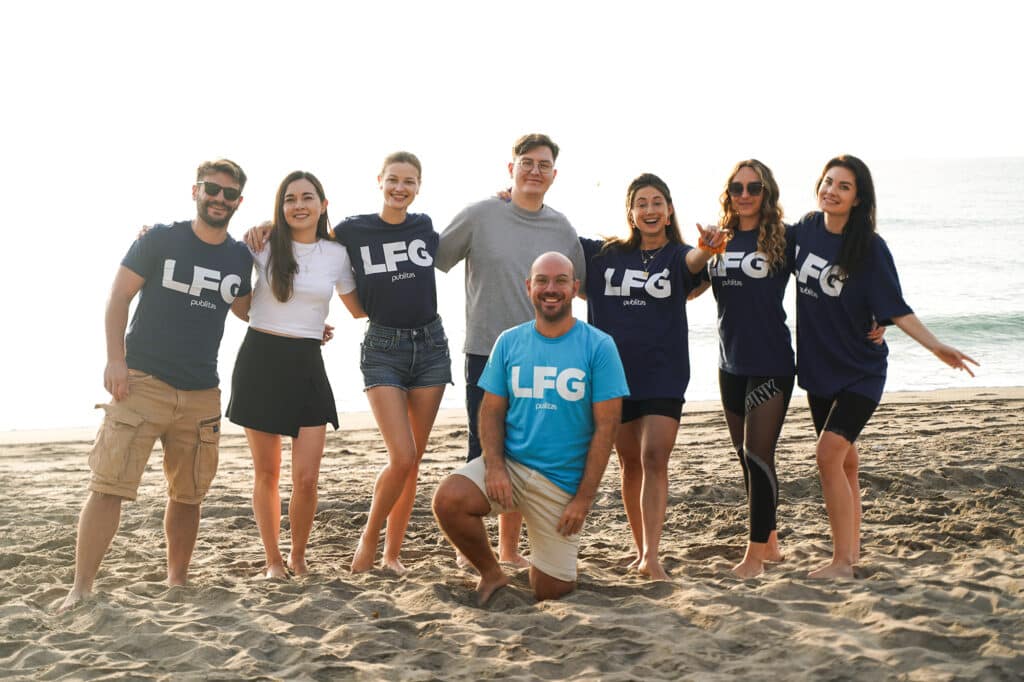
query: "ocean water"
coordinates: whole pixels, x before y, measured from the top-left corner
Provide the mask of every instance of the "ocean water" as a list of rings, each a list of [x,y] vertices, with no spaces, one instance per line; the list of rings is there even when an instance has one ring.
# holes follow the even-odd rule
[[[924,390],[952,387],[1024,386],[1024,272],[1019,263],[1024,232],[1024,158],[972,160],[870,161],[877,189],[879,230],[893,252],[906,299],[926,325],[943,341],[966,352],[981,363],[974,378],[949,368],[893,326],[885,337],[891,349],[887,391]],[[105,262],[83,265],[53,341],[44,333],[6,367],[0,430],[87,426],[98,423],[99,415],[92,405],[108,399],[102,388],[103,361],[102,312],[109,283],[130,233],[120,238]],[[572,168],[567,160],[549,197],[551,205],[567,214],[582,235],[592,236],[622,233],[624,224],[623,197],[629,179],[645,168],[613,178],[595,176],[586,168]],[[337,327],[337,338],[324,348],[325,360],[340,412],[368,410],[358,366],[359,343],[365,323],[349,319],[340,301],[334,303],[329,321]],[[717,400],[717,338],[713,297],[709,293],[688,304],[692,374],[687,400]],[[694,222],[716,216],[718,192],[730,165],[722,168],[694,168],[669,172],[653,168],[669,182],[686,239],[695,240]],[[447,274],[437,273],[440,311],[450,338],[456,384],[447,389],[442,407],[462,407],[464,394],[462,345],[464,332],[463,270],[461,264]],[[814,208],[812,185],[820,171],[821,159],[773,164],[789,221]],[[439,232],[459,207],[479,197],[467,196],[457,187],[433,187],[418,199],[415,209],[431,214]],[[228,321],[220,356],[220,370],[225,406],[234,358],[245,326],[233,318]],[[795,323],[793,285],[786,291],[790,323]],[[247,223],[236,218],[231,234],[240,234]],[[585,306],[577,300],[575,314],[585,316]],[[50,321],[28,327],[49,329]]]

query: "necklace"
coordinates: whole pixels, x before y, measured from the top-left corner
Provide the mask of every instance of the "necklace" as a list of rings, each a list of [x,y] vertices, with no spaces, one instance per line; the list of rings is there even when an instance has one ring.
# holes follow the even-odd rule
[[[645,275],[649,275],[649,266],[667,245],[667,242],[660,247],[652,252],[640,249],[641,260]]]

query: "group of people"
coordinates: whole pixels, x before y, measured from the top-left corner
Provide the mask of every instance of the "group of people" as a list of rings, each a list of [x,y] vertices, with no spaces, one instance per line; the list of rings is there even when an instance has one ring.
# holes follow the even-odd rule
[[[809,574],[816,578],[850,577],[859,558],[860,526],[857,437],[881,399],[886,373],[885,327],[894,323],[951,367],[967,371],[974,359],[937,340],[904,302],[892,256],[875,229],[875,193],[868,166],[852,155],[830,159],[816,185],[819,210],[787,227],[772,171],[755,159],[738,162],[724,185],[720,225],[699,226],[696,247],[684,242],[667,183],[651,173],[638,176],[627,189],[625,234],[598,241],[579,237],[567,219],[543,201],[557,174],[558,146],[546,135],[530,133],[513,144],[509,192],[467,206],[439,236],[427,216],[408,212],[423,179],[420,161],[408,151],[387,156],[377,177],[384,203],[378,213],[354,216],[330,229],[325,190],[315,175],[299,170],[285,177],[277,191],[274,219],[235,242],[226,229],[241,200],[247,176],[236,163],[224,159],[200,165],[192,191],[198,212],[193,220],[151,228],[132,244],[116,275],[106,313],[107,364],[103,384],[112,397],[90,456],[90,492],[79,518],[74,584],[61,608],[68,609],[87,595],[119,524],[121,500],[134,498],[155,440],[161,438],[168,493],[165,523],[169,585],[185,584],[204,498],[216,472],[220,422],[217,355],[228,309],[250,324],[234,368],[227,418],[244,427],[254,465],[253,510],[266,555],[266,577],[307,573],[306,550],[317,505],[317,483],[328,423],[339,426],[320,347],[333,333],[325,318],[335,291],[353,317],[369,318],[359,357],[367,398],[387,448],[388,461],[376,479],[366,523],[350,564],[354,573],[373,568],[384,533],[382,566],[402,574],[400,550],[415,499],[418,469],[446,385],[451,383],[451,358],[437,303],[435,273],[465,260],[467,463],[444,479],[433,496],[434,516],[462,562],[477,569],[481,604],[508,581],[500,562],[528,569],[538,599],[557,598],[574,589],[579,536],[614,446],[620,463],[622,497],[637,553],[632,567],[656,580],[669,577],[658,556],[668,497],[668,460],[676,440],[689,377],[686,302],[711,287],[718,309],[720,387],[724,414],[749,501],[749,544],[734,573],[751,578],[782,557],[777,534],[778,478],[773,458],[796,377],[806,392],[818,438],[816,454],[834,545],[832,561]],[[285,560],[280,551],[282,438],[292,438],[292,495],[289,504],[290,552]],[[792,274],[797,277],[797,367],[783,308],[784,290]],[[482,521],[488,515],[500,516],[496,557]],[[573,297],[587,299],[588,323],[572,317]],[[531,549],[527,560],[518,548],[524,519]],[[129,328],[129,305],[140,296]]]

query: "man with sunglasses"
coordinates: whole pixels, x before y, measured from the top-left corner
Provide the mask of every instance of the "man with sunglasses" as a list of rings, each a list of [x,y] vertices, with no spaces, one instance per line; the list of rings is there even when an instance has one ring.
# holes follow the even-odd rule
[[[95,576],[118,527],[123,499],[134,500],[151,451],[158,437],[163,445],[163,465],[169,488],[164,520],[167,545],[167,584],[184,586],[199,527],[200,507],[217,469],[221,414],[217,356],[228,309],[246,320],[250,301],[252,260],[247,248],[227,235],[228,222],[241,203],[246,174],[233,162],[225,159],[200,164],[192,194],[198,210],[194,220],[152,227],[128,249],[115,278],[105,314],[107,356],[103,387],[112,395],[111,403],[100,405],[106,413],[88,460],[92,471],[89,494],[79,518],[74,585],[59,610],[71,608],[91,592]],[[129,305],[138,293],[139,302],[128,328]]]
[[[441,235],[435,266],[446,273],[461,260],[465,260],[466,314],[465,363],[466,401],[469,435],[467,462],[482,455],[478,431],[478,415],[484,392],[477,383],[497,338],[502,331],[533,319],[535,312],[521,281],[539,254],[551,251],[561,253],[571,259],[576,273],[585,273],[583,252],[576,232],[565,216],[544,203],[545,195],[557,175],[555,164],[560,149],[546,134],[523,135],[513,145],[513,159],[507,166],[512,182],[510,203],[495,197],[472,204],[458,214]],[[499,559],[523,567],[529,564],[518,551],[522,522],[520,513],[512,513],[499,517]]]

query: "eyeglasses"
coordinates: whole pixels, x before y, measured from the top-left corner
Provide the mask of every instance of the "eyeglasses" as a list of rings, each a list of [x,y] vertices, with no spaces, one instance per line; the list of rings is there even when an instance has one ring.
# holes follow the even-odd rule
[[[761,195],[763,190],[763,182],[756,181],[747,184],[746,186],[739,182],[733,182],[729,183],[727,188],[728,194],[735,197],[739,197],[743,194],[744,188],[751,197],[756,197]]]
[[[533,159],[527,158],[519,158],[516,163],[519,165],[520,169],[526,173],[531,173],[535,168],[541,175],[548,175],[552,173],[554,169],[554,164],[550,162],[546,161],[535,162]]]
[[[224,199],[228,201],[235,201],[241,196],[241,190],[237,188],[225,187],[211,181],[199,181],[196,185],[202,188],[209,197],[215,197],[223,191]]]

